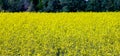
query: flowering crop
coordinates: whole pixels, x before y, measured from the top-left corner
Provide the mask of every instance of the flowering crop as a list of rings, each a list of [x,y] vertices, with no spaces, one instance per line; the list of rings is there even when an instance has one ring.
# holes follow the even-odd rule
[[[120,14],[119,12],[107,12],[97,13],[93,12],[67,13],[31,13],[25,12],[23,13],[0,13],[0,56],[120,56]]]

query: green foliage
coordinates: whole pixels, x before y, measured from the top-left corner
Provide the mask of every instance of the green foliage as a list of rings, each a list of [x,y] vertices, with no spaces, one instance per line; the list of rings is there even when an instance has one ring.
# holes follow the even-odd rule
[[[4,10],[13,11],[19,11],[20,8],[22,3],[20,3],[20,0],[4,0],[3,2],[3,6],[2,6]]]
[[[119,11],[120,9],[120,0],[114,0],[114,10],[115,10]]]
[[[0,8],[1,6],[3,10],[12,11],[26,11],[30,5],[29,5],[32,1],[33,5],[32,9],[36,9],[33,11],[40,11],[55,12],[61,12],[59,11],[69,12],[84,11],[119,11],[120,9],[120,1],[118,0],[0,0]]]
[[[0,0],[0,6],[2,6],[2,0]]]
[[[0,0],[0,12],[2,9],[2,0]]]
[[[39,9],[42,9],[43,7],[42,0],[39,0],[39,2],[37,6],[35,6]]]

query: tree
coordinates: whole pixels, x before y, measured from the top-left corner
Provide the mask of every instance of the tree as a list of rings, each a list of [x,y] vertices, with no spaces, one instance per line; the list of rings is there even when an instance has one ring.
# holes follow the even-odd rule
[[[114,0],[114,4],[113,2],[114,6],[114,10],[119,11],[120,11],[120,0]]]
[[[101,8],[105,11],[114,11],[114,0],[103,0],[102,5],[103,8]]]
[[[2,8],[7,11],[17,12],[20,11],[26,11],[27,10],[30,3],[29,0],[2,0],[2,4],[3,4]]]
[[[2,11],[2,0],[0,0],[0,11]]]
[[[84,11],[120,11],[120,0],[0,0],[0,11],[2,10],[15,12],[24,11],[33,11],[48,12],[69,12]]]

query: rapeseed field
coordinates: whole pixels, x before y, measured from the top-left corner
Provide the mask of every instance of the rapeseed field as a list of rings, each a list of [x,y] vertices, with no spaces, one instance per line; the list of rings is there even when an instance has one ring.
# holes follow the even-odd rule
[[[23,12],[25,13],[20,12],[18,13],[0,13],[0,56],[120,56],[120,12],[86,12],[68,13],[47,13]]]

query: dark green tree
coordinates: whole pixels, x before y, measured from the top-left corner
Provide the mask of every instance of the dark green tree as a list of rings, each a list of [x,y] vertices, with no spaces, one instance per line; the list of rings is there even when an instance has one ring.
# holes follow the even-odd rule
[[[114,6],[114,8],[112,8],[116,11],[120,11],[120,0],[114,0],[114,4],[113,2]]]
[[[104,11],[120,11],[120,0],[0,0],[0,11],[4,10],[7,11],[17,12],[22,11],[35,11],[39,12],[37,11],[44,12],[69,12],[84,11],[98,11],[96,12],[101,11],[101,12]]]
[[[0,0],[0,11],[2,11],[2,4],[3,6],[2,0]]]
[[[114,11],[114,0],[103,0],[102,3],[102,10],[105,11]]]

